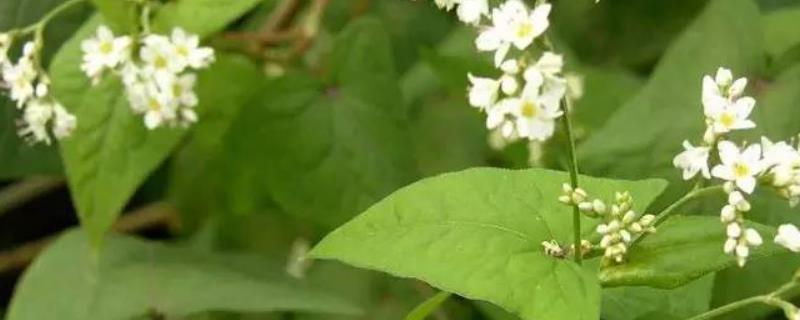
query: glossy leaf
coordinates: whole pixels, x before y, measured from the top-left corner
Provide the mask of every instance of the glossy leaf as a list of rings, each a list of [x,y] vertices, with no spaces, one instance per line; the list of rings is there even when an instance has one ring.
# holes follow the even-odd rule
[[[135,30],[139,21],[137,14],[136,2],[132,1],[108,0],[91,0],[92,3],[102,15],[105,21],[116,31],[122,33],[129,33]]]
[[[73,231],[63,235],[37,259],[26,272],[17,289],[7,316],[9,320],[47,319],[78,320],[90,319],[125,320],[138,316],[159,315],[170,318],[206,311],[227,311],[250,312],[293,311],[353,314],[359,311],[345,301],[283,275],[280,268],[265,270],[262,259],[249,256],[202,254],[180,248],[118,235],[109,236],[101,254],[95,255],[83,232]],[[262,272],[256,273],[241,268],[242,263]]]
[[[736,261],[734,257],[723,252],[722,248],[727,236],[724,228],[716,217],[704,216],[675,216],[658,226],[658,230],[655,234],[649,235],[629,251],[626,263],[603,268],[598,277],[604,286],[623,286],[643,285],[661,288],[675,288],[708,274],[735,265]],[[770,241],[765,241],[762,246],[751,249],[748,261],[778,253],[782,250]],[[758,230],[764,239],[770,239],[776,232],[774,228],[753,223],[752,227]]]
[[[571,242],[571,209],[556,200],[561,192],[561,184],[569,180],[567,173],[537,169],[518,171],[485,168],[468,170],[423,180],[396,192],[351,221],[328,235],[312,252],[314,257],[339,260],[356,266],[383,271],[397,276],[421,279],[443,290],[472,299],[487,300],[520,315],[525,319],[597,319],[599,310],[599,289],[594,273],[579,267],[572,262],[544,255],[541,246],[541,241],[554,240],[564,244]],[[581,177],[581,185],[591,194],[605,198],[612,197],[614,191],[630,190],[636,202],[636,210],[640,211],[664,189],[665,183],[656,179],[637,182]],[[593,227],[588,220],[583,223],[584,234],[593,233]]]
[[[646,287],[620,287],[603,289],[602,319],[611,320],[674,320],[687,319],[708,310],[710,305],[712,288],[714,284],[714,276],[710,274],[678,288],[672,289],[662,289]]]

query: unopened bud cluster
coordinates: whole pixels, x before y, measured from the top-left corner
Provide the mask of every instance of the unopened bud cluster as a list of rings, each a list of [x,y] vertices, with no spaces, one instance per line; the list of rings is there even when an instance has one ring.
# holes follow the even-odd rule
[[[604,262],[609,263],[619,263],[623,262],[631,242],[641,234],[655,232],[655,215],[638,215],[632,208],[633,200],[629,192],[616,192],[614,203],[609,205],[599,199],[590,199],[585,191],[579,188],[573,188],[568,184],[564,184],[562,188],[563,194],[559,197],[559,201],[565,204],[576,207],[585,215],[592,218],[600,218],[603,222],[595,229],[602,237],[598,246],[604,250]]]

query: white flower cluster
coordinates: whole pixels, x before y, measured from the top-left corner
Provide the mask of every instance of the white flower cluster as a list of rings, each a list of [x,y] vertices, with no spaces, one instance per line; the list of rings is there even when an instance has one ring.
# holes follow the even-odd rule
[[[468,74],[470,85],[468,96],[469,104],[487,113],[487,128],[500,132],[503,140],[510,141],[523,138],[533,141],[544,141],[553,135],[555,128],[555,120],[563,115],[560,104],[567,92],[567,82],[562,75],[563,59],[560,55],[544,50],[537,59],[532,54],[534,41],[544,33],[549,26],[548,16],[551,9],[550,4],[540,4],[531,10],[520,0],[508,0],[490,12],[486,0],[436,0],[437,5],[445,9],[451,9],[457,5],[459,17],[465,22],[478,26],[480,33],[475,42],[479,51],[494,52],[496,66],[503,74],[498,78],[481,77]],[[510,59],[506,59],[513,50],[516,56]]]
[[[41,68],[39,64],[39,58],[42,45],[39,41],[30,41],[24,44],[22,54],[14,64],[8,57],[8,53],[13,41],[12,35],[0,32],[0,72],[2,76],[1,86],[8,90],[9,96],[16,104],[17,108],[22,110],[23,114],[22,118],[19,122],[18,134],[31,143],[43,142],[47,144],[51,144],[51,135],[59,139],[69,136],[76,126],[77,122],[75,116],[69,113],[50,93],[49,86],[50,82],[48,76]]]
[[[469,24],[476,24],[480,22],[481,17],[489,14],[489,8],[487,0],[435,0],[435,4],[440,8],[449,11],[456,7],[458,18],[463,22]]]
[[[640,215],[632,210],[633,200],[629,192],[616,192],[614,203],[610,206],[599,199],[590,200],[584,190],[579,188],[574,189],[568,184],[564,184],[562,188],[563,194],[559,197],[559,201],[570,206],[577,206],[582,213],[589,217],[602,219],[603,223],[598,225],[596,230],[602,237],[598,246],[604,250],[604,263],[619,263],[623,262],[629,246],[634,239],[642,234],[655,232],[655,215]]]
[[[702,178],[709,179],[713,177],[724,180],[724,189],[728,195],[728,204],[721,209],[720,219],[726,226],[728,238],[723,248],[726,253],[736,256],[738,264],[742,267],[746,262],[750,248],[762,244],[762,238],[755,229],[743,227],[744,219],[743,214],[751,210],[750,205],[745,196],[753,193],[759,183],[774,188],[794,206],[800,202],[800,151],[789,143],[783,141],[774,143],[764,136],[758,144],[740,146],[726,139],[726,135],[733,131],[753,128],[757,125],[748,118],[756,103],[755,99],[743,95],[748,79],[742,78],[734,80],[730,70],[720,67],[715,77],[705,76],[703,80],[702,100],[707,127],[701,145],[693,146],[689,141],[684,141],[685,150],[674,158],[673,164],[678,168],[683,170],[683,179],[688,180],[700,174]],[[718,150],[719,162],[712,166],[710,154],[711,150]]]
[[[85,40],[82,44],[84,54],[81,68],[94,83],[98,82],[106,70],[110,70],[119,75],[124,83],[128,100],[133,111],[138,114],[143,114],[146,128],[153,129],[165,124],[186,126],[197,121],[197,115],[194,109],[198,102],[194,89],[197,77],[193,71],[208,67],[214,60],[214,51],[210,48],[199,46],[199,36],[190,34],[179,28],[173,29],[171,35],[148,34],[139,39],[132,39],[128,36],[115,37],[111,30],[105,26],[99,26],[95,38]],[[133,49],[138,47],[138,54],[134,54]],[[135,40],[139,42],[134,45]]]

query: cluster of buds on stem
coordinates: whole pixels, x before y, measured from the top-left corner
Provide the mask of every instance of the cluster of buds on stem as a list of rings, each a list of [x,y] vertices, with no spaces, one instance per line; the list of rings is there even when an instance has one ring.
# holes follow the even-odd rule
[[[639,215],[633,209],[633,200],[629,192],[616,192],[614,204],[609,205],[599,199],[590,199],[585,191],[579,188],[573,188],[568,184],[564,184],[562,188],[563,194],[559,197],[559,201],[567,205],[577,207],[581,213],[591,218],[599,218],[603,222],[595,229],[602,237],[598,246],[604,250],[604,263],[619,263],[623,262],[630,245],[635,238],[645,233],[655,232],[655,215]]]

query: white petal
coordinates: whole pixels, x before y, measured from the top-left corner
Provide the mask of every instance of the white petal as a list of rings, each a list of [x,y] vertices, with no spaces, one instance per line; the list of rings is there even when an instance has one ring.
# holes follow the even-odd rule
[[[743,191],[749,194],[751,194],[754,190],[756,186],[757,181],[756,178],[752,177],[747,177],[743,178],[740,178],[736,180],[736,185]]]
[[[722,163],[727,165],[731,165],[737,161],[740,155],[740,151],[738,147],[733,143],[729,141],[726,140],[718,142],[718,146],[720,159]]]

